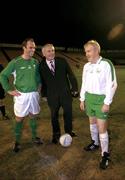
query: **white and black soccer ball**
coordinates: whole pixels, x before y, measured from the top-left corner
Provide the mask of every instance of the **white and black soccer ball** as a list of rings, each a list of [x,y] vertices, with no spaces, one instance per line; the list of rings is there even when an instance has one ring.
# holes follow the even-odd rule
[[[72,136],[71,138],[70,134],[66,133],[66,134],[61,135],[59,140],[60,144],[64,147],[67,147],[71,145],[72,141]]]

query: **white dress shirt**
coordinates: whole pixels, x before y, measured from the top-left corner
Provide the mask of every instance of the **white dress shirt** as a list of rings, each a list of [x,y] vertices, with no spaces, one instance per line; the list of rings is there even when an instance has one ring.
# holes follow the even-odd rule
[[[101,57],[100,57],[96,63],[93,63],[89,62],[84,65],[83,69],[82,80],[82,84],[80,94],[80,101],[84,101],[85,99],[85,92],[91,93],[92,94],[105,95],[104,104],[109,105],[111,104],[113,97],[115,93],[116,87],[117,89],[117,84],[115,70],[113,65],[110,60],[105,59]]]
[[[50,60],[47,60],[46,61],[46,62],[50,70],[51,70],[51,65]],[[51,60],[53,63],[53,64],[55,68],[55,60]]]

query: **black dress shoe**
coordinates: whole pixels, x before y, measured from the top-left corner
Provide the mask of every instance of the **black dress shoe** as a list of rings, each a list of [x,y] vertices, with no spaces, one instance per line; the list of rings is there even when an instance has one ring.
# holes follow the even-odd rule
[[[60,139],[54,138],[52,139],[52,143],[57,144],[58,144],[59,140]]]
[[[69,133],[71,137],[77,137],[77,136],[74,132],[70,132],[72,133]]]
[[[57,144],[59,141],[60,136],[60,132],[56,132],[58,133],[54,133],[52,137],[52,143]]]

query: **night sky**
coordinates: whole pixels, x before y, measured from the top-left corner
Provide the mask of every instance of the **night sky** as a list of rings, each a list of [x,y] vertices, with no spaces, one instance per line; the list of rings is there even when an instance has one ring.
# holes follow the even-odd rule
[[[79,47],[81,48],[86,41],[92,39],[96,39],[101,45],[105,49],[125,49],[125,0],[69,0],[47,1],[43,1],[39,2],[35,1],[34,2],[28,1],[18,1],[14,5],[13,1],[9,1],[7,5],[6,4],[2,6],[4,11],[0,12],[1,18],[2,16],[1,23],[0,43],[15,43],[20,44],[25,38],[29,37],[33,37],[38,45],[42,45],[45,43],[52,43],[56,46]]]

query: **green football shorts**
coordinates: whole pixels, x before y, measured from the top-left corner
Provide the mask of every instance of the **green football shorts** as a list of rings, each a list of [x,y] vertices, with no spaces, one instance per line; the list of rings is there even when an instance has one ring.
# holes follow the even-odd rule
[[[102,105],[103,107],[105,95],[101,95],[91,94],[87,92],[86,91],[85,98],[85,102],[86,114],[90,117],[96,117],[98,119],[106,120],[108,117],[108,112],[105,112],[105,113],[101,111]]]

